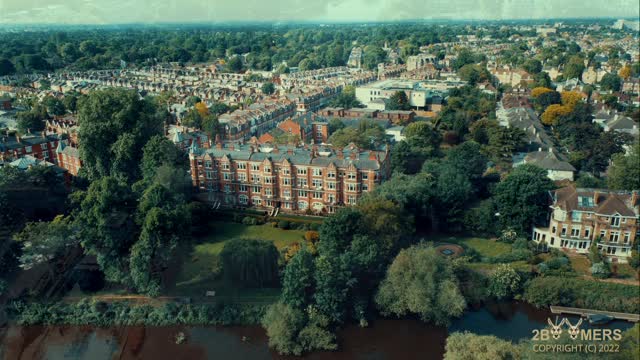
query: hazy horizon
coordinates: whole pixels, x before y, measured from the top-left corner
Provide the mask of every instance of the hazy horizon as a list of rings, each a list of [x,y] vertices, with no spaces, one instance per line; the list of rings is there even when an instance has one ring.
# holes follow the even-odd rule
[[[174,24],[244,22],[364,22],[440,20],[466,21],[501,20],[540,20],[570,18],[578,19],[637,18],[640,14],[637,0],[613,0],[607,3],[577,0],[566,0],[559,4],[553,0],[476,0],[457,0],[441,1],[419,0],[283,0],[279,1],[255,0],[236,1],[222,0],[206,3],[193,0],[173,0],[152,4],[139,0],[113,0],[109,1],[89,0],[61,0],[52,2],[39,0],[0,0],[0,25],[67,25]]]

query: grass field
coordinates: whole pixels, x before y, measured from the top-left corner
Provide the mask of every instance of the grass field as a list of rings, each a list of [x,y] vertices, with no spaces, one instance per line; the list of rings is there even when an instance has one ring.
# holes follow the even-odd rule
[[[216,298],[222,298],[234,301],[255,303],[272,302],[279,295],[280,289],[240,289],[224,283],[220,278],[222,267],[219,257],[226,241],[236,238],[248,238],[272,241],[279,250],[296,242],[304,241],[304,231],[296,230],[284,230],[274,227],[269,224],[261,225],[246,225],[235,223],[212,222],[210,226],[209,234],[195,240],[195,245],[184,254],[184,260],[177,276],[175,289],[170,290],[170,295],[189,296],[198,297],[203,295],[210,290],[216,291]]]

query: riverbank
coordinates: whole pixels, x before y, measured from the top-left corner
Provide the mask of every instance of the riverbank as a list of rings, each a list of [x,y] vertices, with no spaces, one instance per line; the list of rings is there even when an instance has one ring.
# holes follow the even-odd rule
[[[15,325],[0,331],[0,358],[17,359],[36,359],[43,358],[55,360],[68,358],[135,359],[238,359],[251,360],[274,359],[297,359],[278,355],[269,349],[267,336],[260,326],[114,326],[106,327],[84,326],[21,326]],[[315,352],[304,355],[303,359],[318,360],[345,359],[442,359],[447,338],[451,333],[468,331],[480,335],[492,335],[515,343],[532,338],[532,330],[547,327],[547,318],[553,315],[547,310],[537,308],[521,302],[502,303],[491,303],[477,310],[467,311],[463,317],[454,320],[448,328],[426,324],[416,319],[379,319],[371,321],[369,327],[361,328],[356,325],[349,325],[338,330],[339,348],[333,352]],[[626,330],[632,324],[624,322],[614,322],[606,327]],[[177,345],[175,339],[178,333],[184,333],[187,341]],[[575,324],[577,318],[571,318]]]

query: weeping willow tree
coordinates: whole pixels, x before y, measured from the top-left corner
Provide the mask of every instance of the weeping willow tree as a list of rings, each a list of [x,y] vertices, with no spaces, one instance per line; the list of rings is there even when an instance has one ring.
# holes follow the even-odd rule
[[[277,249],[272,242],[252,239],[233,239],[226,243],[221,253],[221,257],[226,281],[248,287],[264,287],[273,286],[278,283],[278,262],[279,254]]]

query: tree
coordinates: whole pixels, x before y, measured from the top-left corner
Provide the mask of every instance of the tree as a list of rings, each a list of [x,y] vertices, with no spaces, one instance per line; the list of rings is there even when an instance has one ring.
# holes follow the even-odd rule
[[[458,70],[458,74],[461,80],[468,82],[469,85],[474,86],[478,83],[485,81],[490,80],[491,75],[486,68],[479,65],[473,64],[467,64],[462,67]]]
[[[622,83],[621,77],[617,75],[612,73],[606,73],[602,78],[600,82],[601,89],[607,91],[618,91],[621,89]]]
[[[631,77],[632,71],[631,67],[628,65],[624,65],[620,70],[618,75],[624,80],[628,80]]]
[[[567,115],[571,112],[571,108],[565,105],[551,104],[545,110],[541,117],[541,122],[547,126],[556,125],[559,117]]]
[[[321,247],[320,256],[316,258],[314,278],[316,285],[316,290],[313,298],[318,311],[326,316],[332,321],[338,323],[342,322],[347,312],[347,305],[349,301],[349,296],[350,290],[355,282],[349,269],[349,258],[345,255],[331,256],[324,254]]]
[[[355,93],[355,86],[349,85],[343,89],[341,93],[336,96],[329,104],[333,107],[341,107],[346,109],[363,107],[362,103],[356,98]]]
[[[274,83],[270,82],[266,82],[261,86],[261,90],[263,94],[269,95],[273,94],[275,91],[275,87]]]
[[[581,80],[582,74],[585,68],[582,58],[577,56],[573,56],[566,65],[563,72],[564,77],[568,80],[576,78]]]
[[[186,207],[181,206],[171,210],[155,207],[147,212],[144,221],[139,239],[131,248],[130,263],[131,278],[137,290],[151,296],[158,296],[161,288],[161,273],[167,266],[177,246],[186,233],[190,225],[189,214]]]
[[[508,264],[500,264],[492,274],[489,279],[489,291],[491,295],[498,299],[504,299],[513,297],[520,289],[522,280],[519,274]]]
[[[312,302],[312,298],[314,287],[314,275],[315,269],[313,255],[306,249],[301,249],[295,253],[285,268],[282,281],[282,292],[281,301],[285,304],[297,309],[303,309]]]
[[[613,155],[613,160],[611,165],[608,170],[608,175],[607,182],[610,189],[621,190],[627,190],[640,189],[640,166],[637,165],[640,164],[640,143],[636,142],[631,149],[631,151],[628,155],[621,153]]]
[[[388,110],[410,110],[411,106],[407,97],[406,93],[403,91],[397,91],[392,95],[386,103],[385,108]]]
[[[460,291],[450,263],[436,252],[434,248],[422,245],[417,245],[400,251],[387,271],[386,276],[380,285],[375,301],[383,315],[403,316],[411,313],[419,315],[424,322],[432,322],[438,325],[447,325],[451,318],[461,316],[466,306],[466,302]]]
[[[499,213],[499,222],[503,229],[510,228],[515,229],[518,234],[527,234],[532,224],[540,223],[545,219],[548,209],[548,192],[554,188],[553,184],[547,176],[547,171],[531,164],[525,164],[517,167],[502,181],[496,186],[493,198]]]
[[[539,60],[535,59],[527,59],[522,66],[523,69],[530,74],[534,75],[539,73],[543,70],[542,64]]]
[[[231,72],[237,73],[241,72],[243,68],[243,64],[241,59],[240,56],[234,56],[228,61],[227,65],[227,69]]]
[[[43,100],[43,104],[47,107],[47,111],[49,115],[53,115],[58,116],[65,115],[66,111],[65,107],[62,101],[52,96],[48,96]]]
[[[90,180],[111,175],[120,176],[132,182],[138,179],[140,175],[140,169],[139,165],[142,157],[142,148],[151,137],[162,133],[163,113],[158,111],[155,102],[146,99],[140,100],[137,92],[120,89],[107,89],[92,92],[80,99],[78,115],[79,133],[79,148],[84,170]]]
[[[193,96],[189,96],[186,101],[186,106],[189,107],[193,107],[197,104],[202,102],[202,100],[200,97],[192,95]]]
[[[18,130],[22,133],[32,132],[36,132],[44,130],[45,126],[45,121],[48,117],[47,110],[46,106],[42,104],[36,104],[31,110],[27,111],[19,112],[17,115],[17,124]]]
[[[250,239],[233,239],[225,243],[225,244],[220,256],[222,260],[226,280],[243,286],[252,287],[263,287],[275,284],[278,280],[278,251],[272,242]]]
[[[186,159],[181,151],[177,148],[175,144],[165,137],[161,135],[153,135],[144,146],[142,150],[143,154],[140,164],[141,172],[144,179],[150,180],[155,178],[158,169],[163,165],[168,165],[182,169],[186,172],[188,164]]]
[[[531,95],[533,98],[537,98],[541,95],[546,93],[553,92],[554,90],[544,87],[536,87],[531,90]]]
[[[62,101],[65,109],[71,112],[71,113],[75,113],[77,111],[77,107],[78,97],[75,93],[66,93]]]
[[[13,75],[16,71],[16,69],[12,62],[7,59],[2,58],[4,59],[0,59],[0,76]]]
[[[132,210],[135,206],[135,200],[129,188],[113,177],[104,177],[93,182],[85,193],[76,194],[80,199],[80,207],[75,215],[74,224],[78,228],[82,246],[88,254],[96,256],[97,261],[108,280],[127,284],[129,279],[128,266],[128,257],[130,248],[137,238],[138,231],[134,224],[131,214]]]
[[[479,360],[510,359],[519,359],[521,351],[518,347],[513,345],[511,342],[500,339],[494,336],[479,335],[467,332],[463,333],[458,332],[454,332],[447,337],[446,342],[444,360],[468,360],[472,359]]]
[[[53,275],[54,268],[50,261],[58,257],[64,255],[67,250],[76,245],[78,240],[74,233],[70,219],[59,216],[50,222],[35,222],[27,223],[24,229],[13,237],[15,240],[22,244],[22,252],[20,259],[23,268],[29,269],[39,264],[47,264],[50,274]]]

